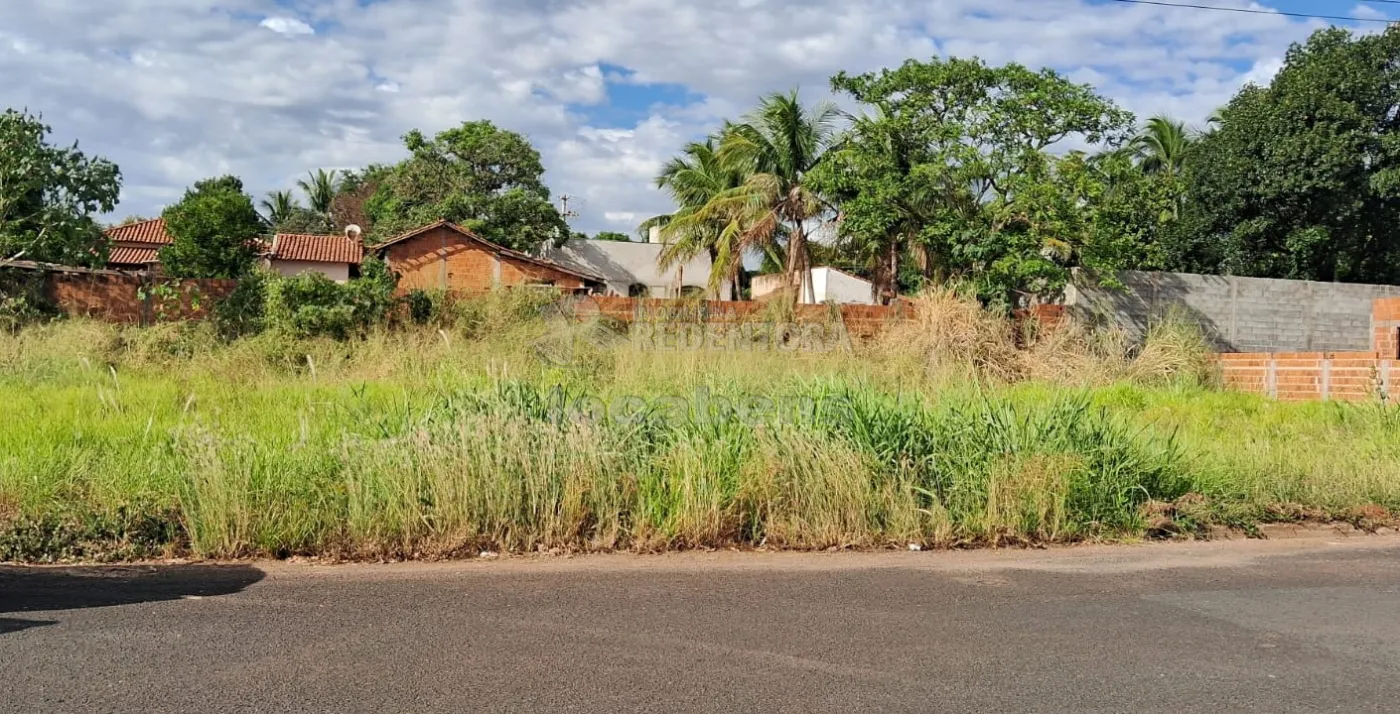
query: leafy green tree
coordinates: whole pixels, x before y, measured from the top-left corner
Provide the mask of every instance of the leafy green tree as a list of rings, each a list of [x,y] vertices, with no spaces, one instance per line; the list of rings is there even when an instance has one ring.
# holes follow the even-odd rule
[[[791,285],[813,297],[808,272],[811,266],[808,246],[810,222],[820,217],[828,208],[809,184],[808,173],[817,167],[836,134],[840,113],[828,102],[805,108],[796,92],[769,95],[741,122],[726,127],[719,144],[718,157],[723,166],[745,177],[740,186],[720,192],[700,209],[686,215],[673,217],[666,230],[681,232],[707,230],[713,225],[723,225],[718,262],[731,275],[737,272],[746,253],[757,250],[771,253],[780,247],[786,254],[785,272]]]
[[[976,59],[909,61],[897,69],[859,75],[837,74],[831,85],[871,109],[868,116],[858,119],[831,170],[819,175],[821,186],[839,200],[842,230],[872,258],[885,255],[882,273],[900,274],[892,258],[911,246],[930,277],[973,279],[987,301],[1011,305],[1019,293],[1049,293],[1060,289],[1079,257],[1095,253],[1085,245],[1091,238],[1073,194],[1066,194],[1057,159],[1047,150],[1071,138],[1090,144],[1118,144],[1126,140],[1133,117],[1085,85],[1074,84],[1048,68],[1037,72],[1016,64],[993,68]]]
[[[83,155],[76,143],[69,147],[54,146],[46,140],[52,130],[37,116],[11,109],[0,115],[0,260],[21,259],[76,265],[100,264],[105,258],[106,241],[93,215],[113,211],[119,196],[121,177],[116,165],[105,159]]]
[[[325,217],[328,223],[332,222],[332,212],[333,202],[339,190],[339,179],[337,170],[319,169],[313,172],[309,172],[307,178],[298,181],[297,185],[307,197],[311,210]]]
[[[592,239],[594,240],[618,242],[631,242],[631,237],[624,233],[609,231],[603,231],[594,235]]]
[[[520,250],[531,251],[546,242],[561,242],[571,234],[568,226],[551,200],[549,191],[542,181],[544,172],[539,153],[521,134],[499,129],[489,121],[477,121],[441,132],[430,140],[416,130],[403,137],[412,156],[384,173],[373,196],[364,204],[365,212],[372,222],[371,235],[380,240],[443,218],[460,223],[491,241]]]
[[[1338,27],[1318,31],[1305,43],[1291,47],[1283,67],[1268,87],[1247,86],[1220,112],[1218,129],[1202,137],[1187,161],[1190,183],[1180,226],[1166,247],[1174,268],[1200,272],[1331,281],[1392,283],[1400,280],[1400,122],[1397,118],[1397,89],[1400,85],[1400,29],[1392,27],[1381,33],[1355,36]]]
[[[231,175],[198,182],[188,190],[180,201],[167,208],[163,214],[167,229],[173,238],[173,243],[162,249],[160,256],[163,269],[172,276],[192,278],[236,278],[244,275],[253,268],[258,251],[257,241],[264,224],[254,207],[252,199],[244,192],[241,180]]]

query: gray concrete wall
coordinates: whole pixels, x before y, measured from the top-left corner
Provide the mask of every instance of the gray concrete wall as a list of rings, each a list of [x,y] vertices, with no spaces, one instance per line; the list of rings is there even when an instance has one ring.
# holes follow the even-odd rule
[[[1075,318],[1124,329],[1134,336],[1141,336],[1149,325],[1174,307],[1197,321],[1222,351],[1253,352],[1318,351],[1365,351],[1371,349],[1371,326],[1372,300],[1400,295],[1400,287],[1187,274],[1126,271],[1116,274],[1124,288],[1118,289],[1097,285],[1085,275],[1077,275],[1066,291],[1066,307]]]

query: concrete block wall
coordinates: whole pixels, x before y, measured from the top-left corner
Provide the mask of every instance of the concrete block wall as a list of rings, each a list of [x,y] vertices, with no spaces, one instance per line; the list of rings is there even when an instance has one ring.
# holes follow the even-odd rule
[[[1374,336],[1371,321],[1372,303],[1379,298],[1400,297],[1400,286],[1350,284],[1186,274],[1125,271],[1115,275],[1122,289],[1101,286],[1084,274],[1078,275],[1066,290],[1065,307],[1073,317],[1089,323],[1116,327],[1140,337],[1152,322],[1175,309],[1199,323],[1221,352],[1363,351],[1370,349]],[[1400,328],[1400,311],[1395,324]]]

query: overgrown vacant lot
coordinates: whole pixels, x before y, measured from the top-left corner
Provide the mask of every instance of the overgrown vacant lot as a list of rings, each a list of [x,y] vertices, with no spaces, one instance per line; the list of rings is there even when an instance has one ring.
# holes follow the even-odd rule
[[[226,343],[201,325],[171,324],[141,329],[66,320],[0,338],[0,560],[114,559],[180,555],[215,557],[326,555],[345,557],[443,557],[491,551],[584,550],[762,545],[794,548],[942,546],[1192,533],[1213,522],[1246,527],[1264,520],[1326,517],[1381,524],[1400,506],[1400,411],[1379,405],[1287,404],[1213,390],[1199,340],[1177,326],[1158,329],[1141,351],[1069,328],[1016,351],[1006,324],[947,294],[925,299],[919,322],[889,330],[879,343],[834,352],[651,350],[619,338],[602,326],[547,322],[521,297],[497,296],[443,311],[434,324],[381,332],[346,342],[295,339],[271,332]]]

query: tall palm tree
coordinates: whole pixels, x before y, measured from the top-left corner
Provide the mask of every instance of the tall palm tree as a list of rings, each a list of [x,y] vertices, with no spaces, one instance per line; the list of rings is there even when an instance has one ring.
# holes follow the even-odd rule
[[[709,279],[711,290],[718,290],[721,284],[735,279],[740,261],[728,260],[734,252],[733,231],[725,231],[727,220],[689,220],[690,216],[703,209],[715,198],[742,185],[746,178],[741,172],[721,163],[718,151],[718,137],[712,136],[703,141],[688,144],[681,153],[664,164],[656,179],[657,187],[668,191],[678,208],[675,213],[653,217],[642,224],[640,228],[644,232],[655,226],[660,227],[666,244],[660,256],[660,267],[666,269],[689,260],[702,253],[709,253],[713,267]]]
[[[275,227],[288,219],[293,212],[299,207],[296,200],[290,191],[272,191],[261,203],[265,217],[269,224]]]
[[[810,257],[807,245],[810,224],[826,207],[805,181],[807,173],[815,168],[835,136],[839,111],[828,102],[806,109],[795,92],[769,95],[740,123],[727,127],[717,152],[721,164],[746,176],[742,184],[713,197],[704,207],[690,215],[671,220],[670,229],[683,231],[698,223],[717,223],[725,225],[718,245],[730,247],[730,253],[719,256],[733,272],[749,250],[782,247],[786,253],[785,271],[790,285],[805,290],[810,301],[814,299],[810,282]]]
[[[297,185],[307,197],[311,209],[331,220],[332,205],[339,188],[339,171],[319,169],[313,172],[308,172],[307,179],[299,180]]]
[[[1182,122],[1173,120],[1163,115],[1157,115],[1148,120],[1142,132],[1133,141],[1132,145],[1143,171],[1150,173],[1160,172],[1175,175],[1180,173],[1184,164],[1186,154],[1194,140],[1191,133]]]

